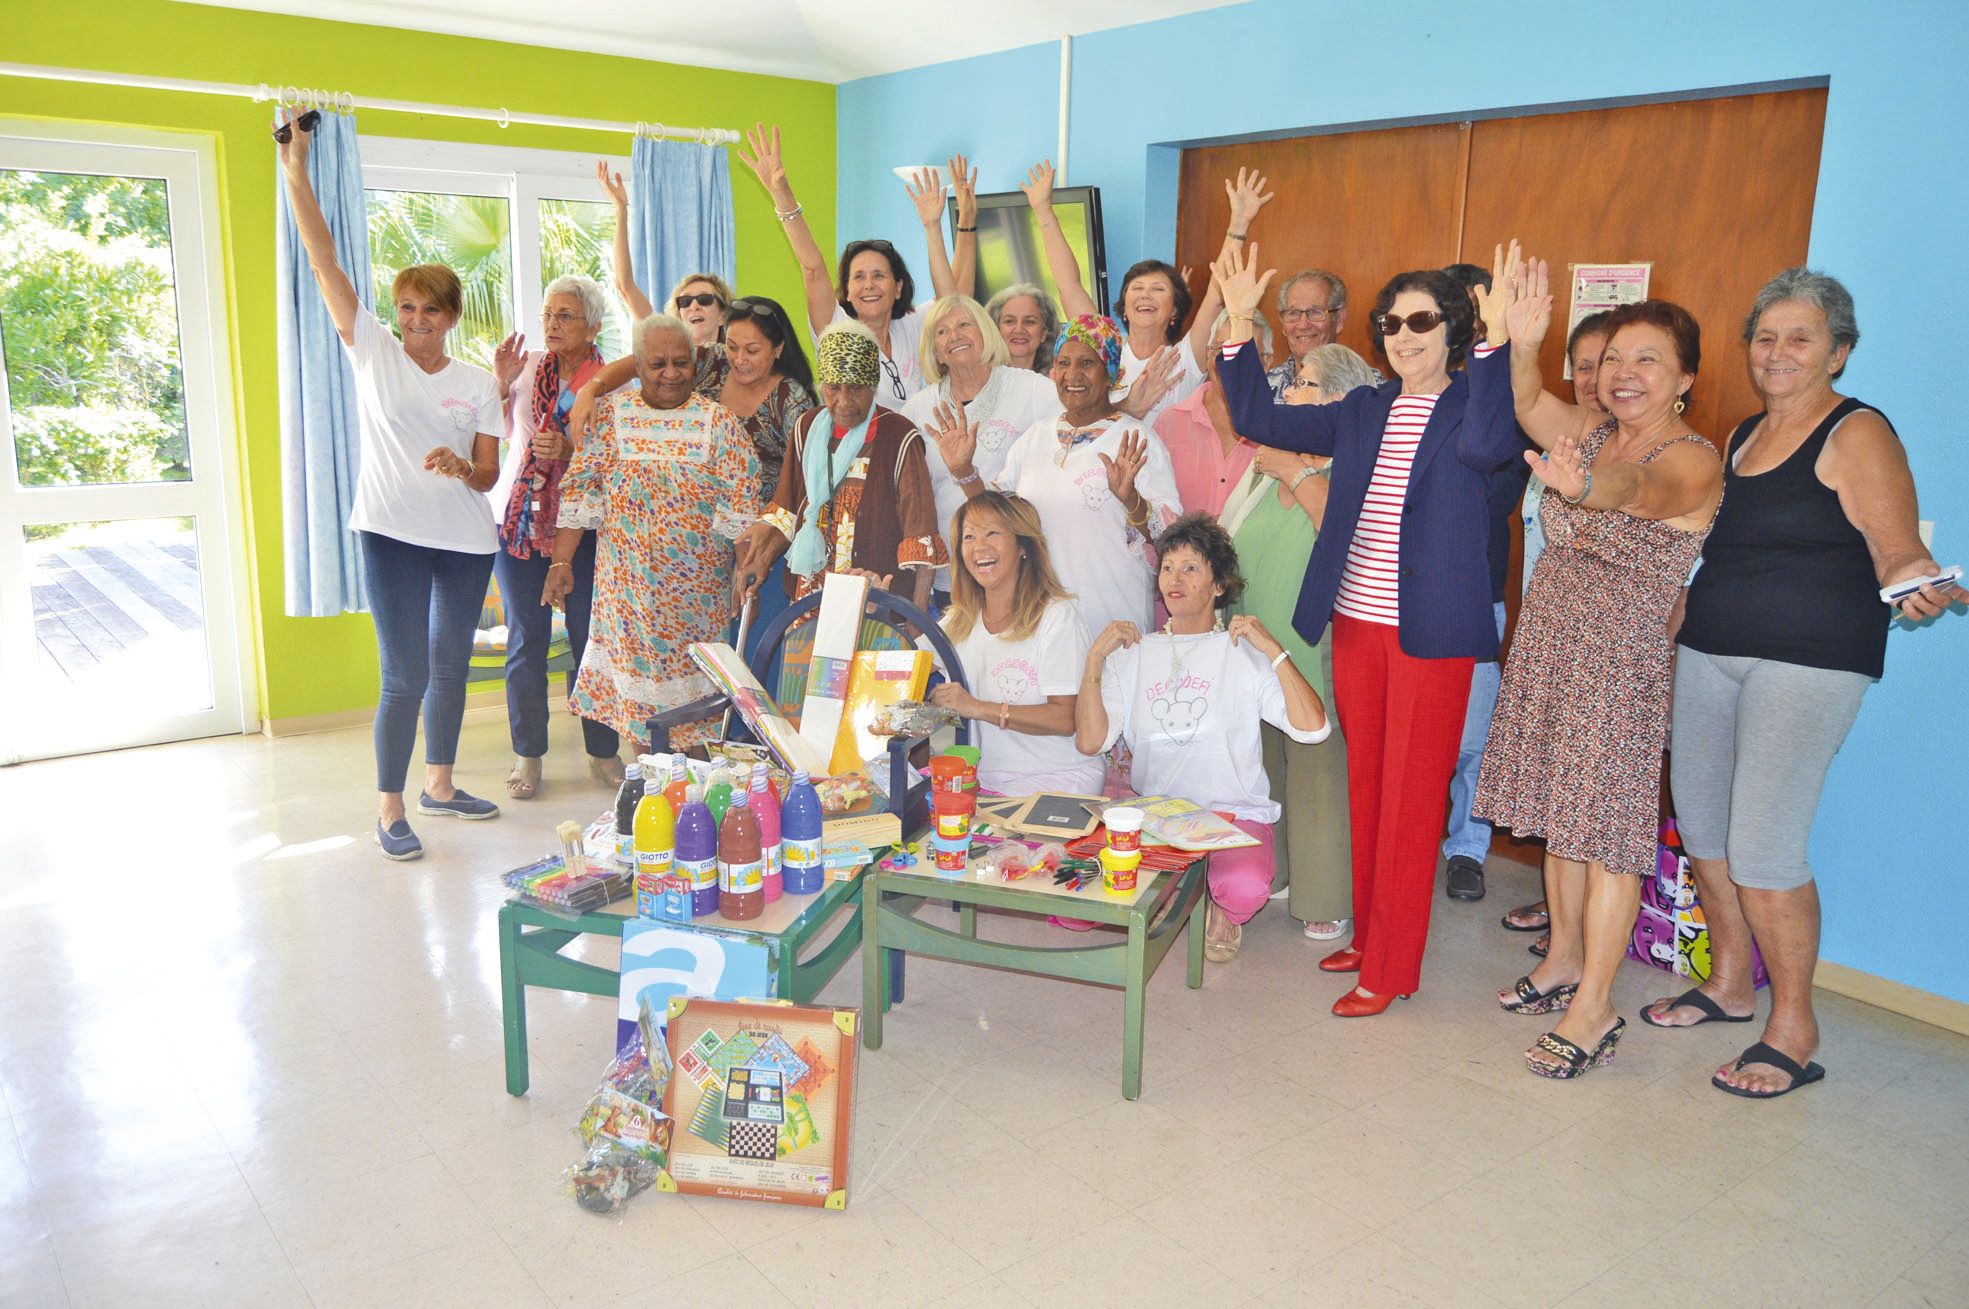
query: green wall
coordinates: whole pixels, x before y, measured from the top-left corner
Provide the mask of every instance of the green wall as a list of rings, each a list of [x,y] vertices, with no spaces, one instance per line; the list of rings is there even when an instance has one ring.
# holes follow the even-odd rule
[[[90,0],[85,6],[8,4],[4,57],[15,62],[225,82],[301,85],[376,97],[621,121],[646,120],[734,128],[778,121],[808,215],[823,246],[831,249],[835,194],[835,99],[832,85],[519,45],[152,0]],[[379,686],[372,630],[366,615],[306,620],[285,617],[274,317],[275,164],[268,105],[244,99],[0,77],[0,132],[8,115],[206,134],[218,143],[221,232],[249,552],[245,582],[251,589],[260,715],[275,720],[373,706]],[[629,141],[616,134],[524,127],[358,109],[361,128],[367,134],[626,155]],[[804,298],[797,269],[758,185],[733,158],[740,290],[779,298],[797,313]]]

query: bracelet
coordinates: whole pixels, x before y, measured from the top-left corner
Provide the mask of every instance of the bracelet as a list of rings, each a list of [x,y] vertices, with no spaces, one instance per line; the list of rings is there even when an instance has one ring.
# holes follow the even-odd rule
[[[975,224],[971,226],[966,226],[958,225],[955,229],[956,232],[962,234],[975,234],[978,229]]]
[[[1589,469],[1585,472],[1582,492],[1577,497],[1561,494],[1561,498],[1570,504],[1578,505],[1585,501],[1592,494],[1593,480],[1593,472]]]
[[[953,480],[957,485],[964,486],[974,485],[982,482],[981,474],[977,473],[974,468],[973,472],[967,477],[957,477],[953,475]]]
[[[1227,232],[1227,239],[1241,243],[1247,241],[1248,237],[1248,231],[1245,233],[1233,233]]]
[[[1136,528],[1146,528],[1150,519],[1150,512],[1146,504],[1144,510],[1139,520],[1132,513],[1127,516],[1126,521],[1128,526]]]
[[[802,215],[804,210],[803,204],[797,203],[791,211],[781,212],[775,209],[776,217],[783,223],[790,222]]]
[[[1308,477],[1318,475],[1319,470],[1310,465],[1304,465],[1291,479],[1287,487],[1288,491],[1296,491],[1297,487]]]
[[[1281,648],[1280,652],[1271,660],[1271,666],[1273,670],[1277,670],[1281,663],[1285,662],[1290,657],[1288,650]]]
[[[568,569],[571,573],[572,569],[571,562],[561,561],[552,561],[548,567],[548,571],[558,568],[563,568]]]
[[[1007,726],[1011,707],[1010,702],[1000,702],[998,718],[998,726],[1001,731],[1007,730]]]
[[[1227,321],[1235,322],[1240,321],[1251,323],[1254,317],[1252,314],[1245,314],[1227,313],[1226,316]]]

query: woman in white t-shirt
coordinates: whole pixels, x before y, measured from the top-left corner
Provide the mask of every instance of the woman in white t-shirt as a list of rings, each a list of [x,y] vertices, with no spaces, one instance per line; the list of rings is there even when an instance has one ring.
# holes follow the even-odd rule
[[[1125,337],[1114,397],[1121,412],[1151,425],[1171,406],[1200,388],[1210,375],[1202,365],[1222,303],[1219,289],[1211,283],[1186,335],[1182,327],[1194,303],[1184,275],[1164,260],[1146,259],[1131,266],[1123,275],[1114,318]],[[1077,259],[1053,211],[1054,169],[1049,160],[1032,168],[1021,186],[1036,217],[1051,275],[1059,289],[1061,309],[1068,319],[1101,312],[1084,283]],[[1266,178],[1240,168],[1237,180],[1224,182],[1232,213],[1223,248],[1228,249],[1248,241],[1251,222],[1272,196],[1265,192]]]
[[[816,339],[831,323],[852,319],[869,328],[881,346],[881,372],[875,404],[896,411],[927,383],[917,361],[923,320],[913,304],[915,284],[902,256],[887,239],[861,239],[848,242],[839,257],[837,278],[831,279],[827,260],[809,228],[786,174],[778,128],[756,128],[747,134],[750,158],[741,150],[738,156],[766,188],[803,274],[811,329]],[[922,221],[936,297],[970,292],[974,281],[976,232],[975,173],[961,155],[948,162],[959,200],[955,268],[942,236],[945,186],[934,170],[921,170],[906,187]]]
[[[1063,407],[1049,375],[1009,366],[1008,347],[983,307],[967,295],[941,297],[922,316],[924,327],[919,356],[924,376],[935,380],[904,403],[902,412],[921,432],[947,425],[954,416],[953,406],[961,406],[977,431],[972,474],[988,484],[996,479],[1013,444],[1036,422],[1056,417]],[[926,442],[926,457],[935,494],[939,529],[954,532],[951,519],[966,498],[933,442]],[[940,570],[935,589],[947,593],[954,591],[950,570]],[[955,553],[955,535],[946,543]]]
[[[359,536],[365,583],[381,661],[381,691],[374,729],[380,811],[375,837],[387,858],[420,858],[423,847],[406,819],[403,791],[422,704],[427,766],[419,809],[423,814],[473,819],[497,817],[498,806],[456,788],[452,776],[473,638],[498,545],[487,493],[499,476],[499,442],[504,423],[497,382],[488,371],[446,356],[445,339],[462,314],[462,289],[455,271],[438,264],[401,269],[392,290],[401,343],[361,303],[334,250],[333,241],[306,170],[310,133],[290,120],[277,152],[298,232],[328,310],[354,368],[359,415],[360,471],[348,527]]]
[[[1167,451],[1155,433],[1136,420],[1119,415],[1110,394],[1121,349],[1119,333],[1107,318],[1087,314],[1066,324],[1056,346],[1052,376],[1062,413],[1031,425],[1007,453],[996,480],[997,489],[1025,498],[1038,511],[1060,576],[1087,631],[1100,632],[1113,620],[1148,624],[1154,601],[1153,542],[1182,511]],[[981,442],[977,424],[960,408],[940,412],[930,434],[954,482],[970,497],[986,489],[975,463]]]
[[[958,508],[951,529],[956,552],[951,608],[941,622],[963,665],[969,691],[949,681],[931,691],[931,700],[979,723],[980,784],[991,791],[1015,795],[1041,791],[1099,795],[1105,771],[1101,759],[1081,756],[1072,739],[1075,698],[1088,639],[1068,596],[1053,569],[1037,512],[1024,499],[987,491]]]
[[[1243,927],[1270,896],[1275,866],[1273,827],[1281,815],[1264,768],[1260,724],[1267,721],[1299,743],[1319,743],[1332,732],[1324,704],[1285,648],[1254,615],[1238,615],[1225,626],[1222,614],[1244,587],[1232,538],[1212,516],[1196,512],[1179,518],[1162,535],[1158,587],[1170,617],[1160,632],[1145,636],[1136,623],[1112,623],[1090,646],[1075,711],[1076,745],[1086,755],[1105,751],[1124,735],[1133,746],[1132,785],[1136,794],[1177,796],[1221,814],[1258,843],[1210,855],[1205,956],[1220,963],[1236,955]]]

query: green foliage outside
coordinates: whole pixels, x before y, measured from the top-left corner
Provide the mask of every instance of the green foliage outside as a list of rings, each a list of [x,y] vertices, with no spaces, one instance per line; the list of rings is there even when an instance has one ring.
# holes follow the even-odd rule
[[[22,485],[41,486],[184,480],[190,478],[166,185],[164,181],[0,170],[0,343],[4,343],[14,454]]]
[[[628,339],[631,325],[613,288],[614,205],[610,202],[550,199],[539,202],[543,286],[564,275],[584,275],[599,281],[607,295],[609,318],[596,344],[606,358],[613,359],[629,354]]]

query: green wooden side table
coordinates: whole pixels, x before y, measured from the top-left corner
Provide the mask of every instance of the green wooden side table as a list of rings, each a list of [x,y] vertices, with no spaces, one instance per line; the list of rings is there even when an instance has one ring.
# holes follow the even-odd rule
[[[1202,986],[1207,859],[1201,856],[1180,872],[1160,873],[1132,905],[1094,895],[1069,898],[1007,884],[871,866],[862,873],[863,1037],[867,1049],[881,1048],[884,1013],[892,998],[888,984],[893,954],[908,953],[1120,988],[1125,990],[1122,1093],[1129,1101],[1140,1097],[1145,991],[1147,982],[1188,922],[1187,984],[1194,989]],[[1102,941],[1111,934],[1087,934],[1068,946],[1026,946],[984,939],[977,935],[976,911],[980,905],[1038,915],[1059,914],[1125,928],[1122,939]],[[927,903],[953,903],[958,908],[957,929],[941,928],[916,916]]]
[[[507,901],[498,914],[506,1084],[510,1095],[524,1095],[529,1087],[525,991],[528,986],[611,997],[619,993],[619,970],[564,957],[560,952],[582,934],[620,939],[623,924],[634,918],[632,903],[626,899],[601,910],[571,917],[516,900]],[[809,1004],[860,944],[861,899],[856,881],[829,881],[821,891],[809,896],[783,896],[756,919],[734,923],[715,915],[680,927],[755,939],[768,946],[772,996]],[[818,948],[802,956],[818,940]]]

